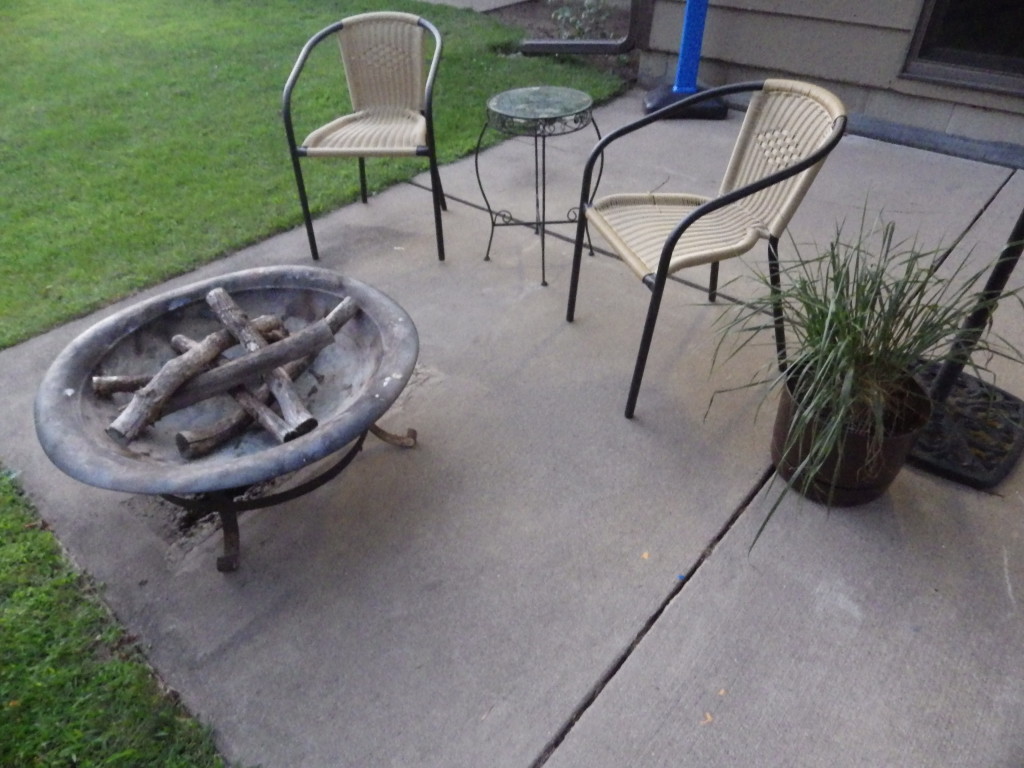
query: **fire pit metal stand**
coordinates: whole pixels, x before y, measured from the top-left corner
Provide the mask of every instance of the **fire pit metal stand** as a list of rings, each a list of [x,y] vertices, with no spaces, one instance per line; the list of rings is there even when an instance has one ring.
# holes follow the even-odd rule
[[[340,474],[351,462],[362,448],[367,433],[363,432],[354,445],[329,467],[314,477],[292,488],[266,496],[246,497],[252,487],[215,491],[195,496],[181,496],[170,494],[161,494],[162,498],[200,517],[217,512],[221,523],[223,542],[223,555],[219,556],[216,563],[218,571],[229,572],[237,570],[240,564],[241,550],[238,513],[273,506],[298,498],[314,490]]]

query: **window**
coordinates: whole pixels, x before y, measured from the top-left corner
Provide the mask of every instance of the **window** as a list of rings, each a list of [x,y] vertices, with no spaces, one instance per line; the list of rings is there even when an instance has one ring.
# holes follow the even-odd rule
[[[926,0],[907,64],[906,74],[918,78],[958,84],[969,84],[982,89],[1024,94],[1024,2],[1020,0]]]

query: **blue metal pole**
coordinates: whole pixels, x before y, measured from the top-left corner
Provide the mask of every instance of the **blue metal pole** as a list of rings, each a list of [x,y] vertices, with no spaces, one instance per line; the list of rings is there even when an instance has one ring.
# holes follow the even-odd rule
[[[644,102],[645,112],[652,112],[698,93],[697,77],[709,0],[686,0],[675,82],[670,85],[666,83],[658,86],[648,93]],[[724,119],[728,114],[727,106],[721,99],[715,98],[682,109],[672,115],[677,118]]]
[[[687,0],[685,8],[675,82],[672,89],[674,93],[689,95],[697,92],[697,77],[708,5],[708,0]]]

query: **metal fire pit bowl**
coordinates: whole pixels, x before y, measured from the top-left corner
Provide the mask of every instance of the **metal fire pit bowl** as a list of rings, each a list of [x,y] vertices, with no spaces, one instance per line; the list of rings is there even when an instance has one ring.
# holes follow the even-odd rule
[[[58,356],[44,376],[35,400],[35,421],[38,438],[47,456],[65,473],[86,484],[117,491],[160,495],[192,511],[219,511],[224,524],[225,556],[217,562],[220,570],[234,570],[238,566],[237,511],[278,503],[312,489],[336,474],[356,455],[366,434],[394,402],[410,378],[418,355],[418,336],[410,316],[390,298],[366,284],[320,268],[287,266],[248,270],[206,280],[146,300],[105,319],[71,342]],[[213,397],[160,419],[124,447],[104,432],[125,402],[96,396],[90,382],[94,375],[154,374],[176,354],[169,343],[175,333],[198,339],[223,327],[204,301],[209,290],[223,287],[249,316],[279,314],[291,332],[323,318],[348,296],[362,309],[337,332],[334,343],[321,350],[294,384],[319,425],[308,433],[283,444],[256,427],[204,457],[188,460],[180,455],[174,439],[178,431],[210,424],[237,406],[225,395]],[[309,481],[299,489],[258,500],[236,500],[252,487],[296,472],[339,453],[348,445],[350,450],[316,482]]]

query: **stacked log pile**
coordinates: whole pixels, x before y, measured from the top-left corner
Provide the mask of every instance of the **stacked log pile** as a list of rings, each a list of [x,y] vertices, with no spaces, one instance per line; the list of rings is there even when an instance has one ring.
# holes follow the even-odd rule
[[[199,340],[176,334],[169,341],[178,354],[151,376],[93,376],[92,383],[95,394],[107,397],[117,392],[133,392],[130,401],[105,431],[122,446],[130,443],[150,425],[169,414],[219,394],[228,393],[238,406],[236,410],[208,425],[181,431],[175,437],[179,453],[188,460],[206,455],[256,424],[280,442],[287,442],[316,428],[317,422],[300,397],[293,383],[317,353],[332,342],[336,333],[360,310],[351,297],[344,298],[327,316],[289,335],[280,316],[265,315],[250,319],[225,290],[218,287],[207,294],[206,301],[224,327]],[[226,354],[240,344],[243,352],[233,356]]]

